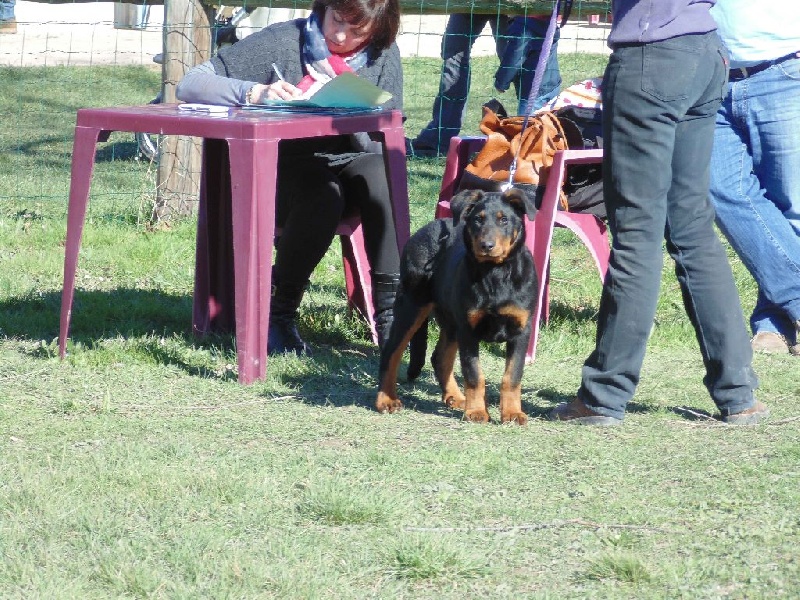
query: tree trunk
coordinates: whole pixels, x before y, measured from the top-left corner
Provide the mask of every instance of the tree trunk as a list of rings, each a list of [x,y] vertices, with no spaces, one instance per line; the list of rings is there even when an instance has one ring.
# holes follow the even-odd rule
[[[198,0],[165,0],[163,35],[162,90],[162,103],[176,103],[175,89],[178,83],[190,68],[207,60],[211,52],[211,29],[213,22],[213,9]],[[163,136],[160,141],[157,193],[152,219],[154,223],[164,222],[176,217],[190,215],[195,212],[199,192],[201,149],[201,139],[184,136]]]

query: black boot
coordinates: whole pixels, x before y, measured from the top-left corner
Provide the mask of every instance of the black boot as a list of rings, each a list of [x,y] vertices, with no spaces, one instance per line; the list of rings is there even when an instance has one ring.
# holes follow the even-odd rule
[[[268,354],[273,355],[287,353],[294,353],[300,356],[311,356],[311,347],[302,340],[296,326],[297,311],[305,289],[305,285],[290,285],[279,283],[273,275],[272,297],[270,308],[270,314],[268,336]]]
[[[393,307],[396,294],[399,286],[400,278],[399,274],[395,273],[391,274],[372,272],[373,299],[375,311],[374,318],[375,326],[377,331],[379,348],[382,349],[385,342],[389,336],[393,319]]]

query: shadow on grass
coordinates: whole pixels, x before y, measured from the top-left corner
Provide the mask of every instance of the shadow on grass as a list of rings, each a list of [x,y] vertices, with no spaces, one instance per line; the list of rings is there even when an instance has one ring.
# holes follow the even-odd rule
[[[230,351],[235,346],[232,334],[222,333],[199,337],[194,336],[191,331],[192,297],[187,295],[176,295],[154,290],[119,288],[108,291],[94,291],[76,290],[73,302],[69,336],[70,344],[93,348],[103,340],[118,336],[127,339],[140,339],[135,352],[146,355],[154,362],[178,367],[190,374],[218,378],[219,374],[182,359],[177,351],[158,344],[156,340],[147,340],[148,335],[176,340],[179,345],[203,349],[218,348]],[[39,340],[48,343],[57,341],[60,323],[61,292],[49,292],[10,299],[0,303],[0,334],[7,337],[25,340]],[[40,356],[41,350],[33,353]]]

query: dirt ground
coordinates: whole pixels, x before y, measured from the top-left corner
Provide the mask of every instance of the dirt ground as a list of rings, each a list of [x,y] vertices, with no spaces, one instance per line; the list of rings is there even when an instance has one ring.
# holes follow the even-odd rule
[[[123,29],[115,26],[114,2],[78,2],[67,4],[49,4],[20,0],[15,7],[19,33],[10,35],[0,35],[0,66],[39,66],[113,64],[137,64],[154,65],[152,58],[161,51],[162,40],[163,6],[152,6],[144,29]],[[398,42],[402,56],[438,56],[447,17],[443,15],[426,16],[410,15],[404,17]],[[590,25],[585,22],[570,22],[563,30],[558,52],[607,52],[605,41],[608,31],[606,24]],[[488,28],[477,42],[473,51],[476,56],[493,53],[493,45]]]

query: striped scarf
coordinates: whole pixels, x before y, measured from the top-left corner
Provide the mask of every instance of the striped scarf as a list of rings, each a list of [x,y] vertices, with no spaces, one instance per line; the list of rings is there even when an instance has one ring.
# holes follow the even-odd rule
[[[369,46],[366,46],[359,51],[346,57],[331,53],[323,35],[317,14],[312,12],[305,24],[302,58],[307,74],[297,85],[306,97],[312,95],[325,83],[344,71],[355,72],[367,63]]]

